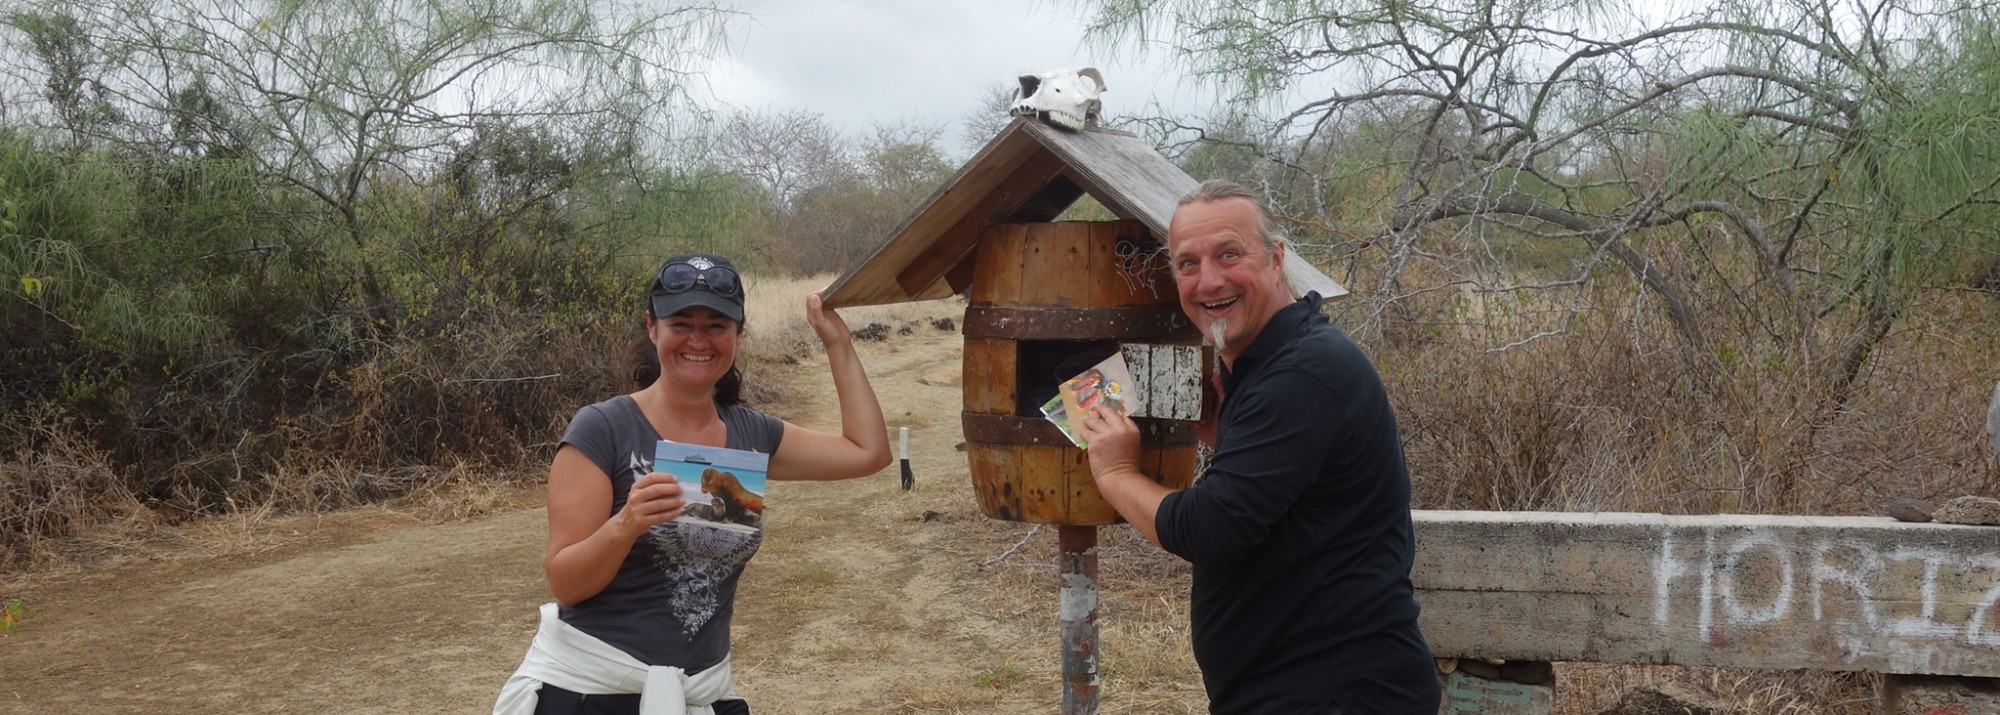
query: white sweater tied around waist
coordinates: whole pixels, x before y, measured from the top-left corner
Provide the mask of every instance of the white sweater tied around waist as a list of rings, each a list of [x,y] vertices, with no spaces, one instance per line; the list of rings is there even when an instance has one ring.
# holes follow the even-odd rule
[[[712,703],[734,698],[728,658],[694,675],[674,666],[648,666],[623,651],[562,621],[555,602],[540,606],[540,625],[522,664],[506,681],[494,708],[493,715],[533,715],[543,683],[586,695],[640,694],[640,715],[713,715]]]

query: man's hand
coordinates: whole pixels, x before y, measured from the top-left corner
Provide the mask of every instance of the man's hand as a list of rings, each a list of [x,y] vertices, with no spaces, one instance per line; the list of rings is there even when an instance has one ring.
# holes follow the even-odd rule
[[[1103,496],[1121,516],[1148,541],[1159,545],[1155,522],[1160,503],[1170,491],[1145,475],[1138,466],[1141,443],[1138,425],[1122,412],[1100,410],[1097,414],[1084,420],[1080,430],[1088,446],[1086,454],[1094,481]]]
[[[1121,411],[1101,409],[1083,421],[1081,434],[1088,445],[1086,454],[1094,479],[1099,480],[1101,490],[1103,477],[1120,473],[1139,474],[1138,457],[1140,450],[1140,432],[1135,422]]]

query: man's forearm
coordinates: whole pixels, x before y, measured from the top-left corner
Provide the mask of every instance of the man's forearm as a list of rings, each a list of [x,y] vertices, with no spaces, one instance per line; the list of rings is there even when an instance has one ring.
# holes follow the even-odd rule
[[[1117,470],[1096,477],[1096,484],[1107,502],[1137,531],[1156,546],[1160,544],[1156,526],[1156,516],[1163,499],[1173,491],[1162,486],[1138,472],[1129,470]]]

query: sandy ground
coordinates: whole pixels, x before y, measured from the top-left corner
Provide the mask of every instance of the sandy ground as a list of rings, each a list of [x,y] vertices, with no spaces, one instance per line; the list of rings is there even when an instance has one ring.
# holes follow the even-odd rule
[[[0,641],[0,712],[199,713],[239,711],[321,713],[487,713],[499,685],[518,662],[534,629],[537,605],[549,599],[539,561],[546,539],[545,515],[531,492],[518,508],[471,520],[433,524],[397,508],[374,508],[317,517],[253,519],[213,527],[181,547],[97,563],[86,569],[12,577],[0,589],[33,607],[34,615]],[[898,490],[895,466],[877,476],[833,484],[773,483],[766,545],[750,566],[739,595],[733,660],[739,689],[758,713],[1047,713],[1059,703],[1054,529],[987,520],[974,507],[958,439],[960,341],[955,333],[926,330],[861,347],[892,428],[910,426],[918,489]],[[1186,569],[1119,527],[1103,529],[1105,712],[1201,712],[1205,706],[1184,640]],[[798,423],[830,430],[836,414],[822,359],[765,378],[785,381],[794,398],[776,412]]]

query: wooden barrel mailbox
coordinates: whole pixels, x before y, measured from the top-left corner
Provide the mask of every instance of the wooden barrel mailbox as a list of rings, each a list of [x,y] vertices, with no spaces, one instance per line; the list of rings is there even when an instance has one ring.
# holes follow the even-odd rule
[[[1114,524],[1120,518],[1095,488],[1083,449],[1076,448],[1040,410],[1057,392],[1057,384],[1131,343],[1198,345],[1200,339],[1180,308],[1171,275],[1157,255],[1158,244],[1139,221],[996,224],[981,229],[975,260],[978,280],[972,285],[964,321],[963,426],[972,482],[979,508],[987,516],[1003,520],[1070,525]],[[1189,421],[1140,416],[1142,435],[1141,472],[1167,486],[1181,489],[1192,482],[1196,460],[1196,442]],[[1192,379],[1199,380],[1200,365],[1189,365]],[[1148,383],[1149,376],[1135,373],[1135,380]]]

